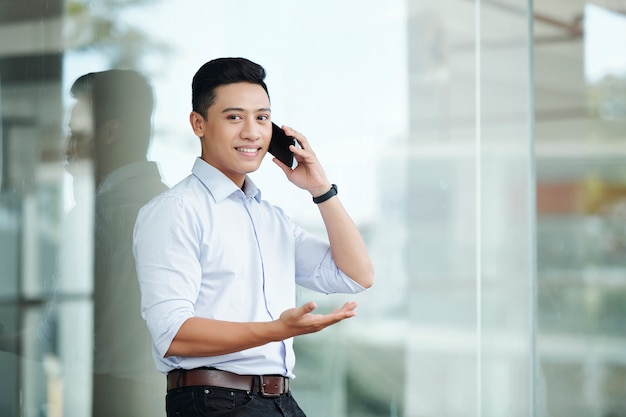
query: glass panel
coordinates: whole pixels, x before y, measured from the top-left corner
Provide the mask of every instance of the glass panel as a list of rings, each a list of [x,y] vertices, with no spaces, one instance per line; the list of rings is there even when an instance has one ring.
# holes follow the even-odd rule
[[[536,2],[536,83],[537,202],[538,286],[538,397],[541,401],[540,416],[620,416],[626,414],[624,379],[624,318],[626,250],[624,243],[624,199],[626,190],[624,140],[626,63],[623,52],[626,47],[626,6],[625,2],[540,0]]]
[[[0,358],[3,375],[7,378],[0,396],[0,409],[9,415],[38,416],[50,411],[44,358],[56,356],[56,316],[53,305],[62,298],[54,296],[58,272],[57,268],[60,243],[61,207],[59,198],[61,186],[58,180],[62,171],[58,156],[63,109],[60,104],[61,52],[60,44],[62,1],[49,1],[45,9],[34,2],[6,1],[0,6],[0,113],[2,124],[0,141],[2,157],[0,161],[0,242],[1,261],[0,286],[2,290],[0,324]]]
[[[530,415],[532,408],[531,384],[532,376],[533,275],[532,204],[533,181],[530,139],[531,130],[529,5],[524,1],[496,2],[471,2],[443,1],[436,5],[411,2],[414,47],[410,49],[412,69],[411,153],[415,155],[410,163],[408,224],[410,228],[407,267],[411,274],[411,304],[407,380],[407,415],[466,415],[475,416]]]
[[[514,0],[499,2],[481,2],[480,32],[481,36],[479,105],[480,151],[478,158],[480,181],[477,192],[481,199],[480,207],[477,261],[480,315],[480,388],[481,402],[478,416],[495,416],[505,415],[526,416],[533,415],[534,339],[534,279],[535,275],[534,212],[534,171],[532,141],[532,79],[530,75],[532,34],[530,30],[531,2]]]

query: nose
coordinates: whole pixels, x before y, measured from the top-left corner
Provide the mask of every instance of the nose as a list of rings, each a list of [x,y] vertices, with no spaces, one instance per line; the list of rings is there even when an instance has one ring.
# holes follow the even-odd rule
[[[85,134],[80,132],[71,132],[68,137],[66,145],[64,151],[66,159],[68,160],[84,158],[91,158],[93,150],[93,138],[89,134]]]
[[[259,122],[256,118],[246,118],[243,127],[241,131],[241,138],[252,141],[256,141],[262,138],[262,127]]]

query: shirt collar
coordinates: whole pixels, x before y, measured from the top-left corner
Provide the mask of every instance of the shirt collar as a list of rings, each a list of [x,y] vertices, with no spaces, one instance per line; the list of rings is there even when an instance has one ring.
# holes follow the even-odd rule
[[[246,176],[242,190],[219,170],[198,157],[193,165],[192,170],[193,175],[201,181],[207,188],[217,202],[221,202],[234,193],[238,192],[244,194],[248,198],[254,198],[258,201],[261,201],[261,192],[250,178]]]

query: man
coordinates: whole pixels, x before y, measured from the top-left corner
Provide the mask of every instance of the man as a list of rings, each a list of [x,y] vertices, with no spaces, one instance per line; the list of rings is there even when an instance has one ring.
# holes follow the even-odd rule
[[[263,67],[244,58],[220,58],[204,64],[193,77],[190,125],[201,142],[201,157],[196,160],[190,176],[153,200],[141,210],[135,226],[134,250],[142,297],[142,313],[152,334],[154,355],[158,370],[167,374],[168,391],[166,399],[167,416],[197,416],[217,413],[221,416],[304,416],[288,389],[295,360],[292,345],[293,336],[316,332],[355,315],[356,302],[349,302],[327,315],[312,314],[316,304],[310,302],[295,308],[295,284],[326,293],[357,293],[373,284],[373,267],[357,228],[343,207],[307,139],[295,130],[285,127],[285,132],[298,140],[300,147],[290,146],[298,165],[293,169],[274,159],[292,184],[308,191],[317,203],[328,234],[330,244],[309,234],[291,222],[282,210],[261,199],[260,192],[247,174],[258,169],[268,149],[272,133],[270,102]]]
[[[85,218],[94,218],[94,315],[93,416],[152,416],[162,411],[164,383],[154,369],[154,364],[145,353],[151,344],[150,336],[139,313],[140,296],[132,250],[132,231],[139,209],[155,196],[168,188],[163,184],[157,164],[146,159],[152,133],[152,116],[154,105],[152,86],[142,74],[129,70],[110,70],[86,74],[78,78],[71,87],[71,93],[75,100],[69,118],[70,136],[65,150],[68,170],[76,179],[87,171],[95,186],[95,213]],[[94,197],[77,195],[75,211],[85,210],[80,204]],[[85,242],[77,242],[76,251],[85,251]],[[91,170],[82,168],[92,166]]]

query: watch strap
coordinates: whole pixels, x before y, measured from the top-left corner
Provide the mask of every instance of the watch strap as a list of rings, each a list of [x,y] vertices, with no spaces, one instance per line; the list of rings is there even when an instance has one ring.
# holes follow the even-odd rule
[[[319,204],[325,201],[338,194],[337,184],[332,184],[330,190],[327,192],[317,197],[313,197],[313,201],[315,204]]]

